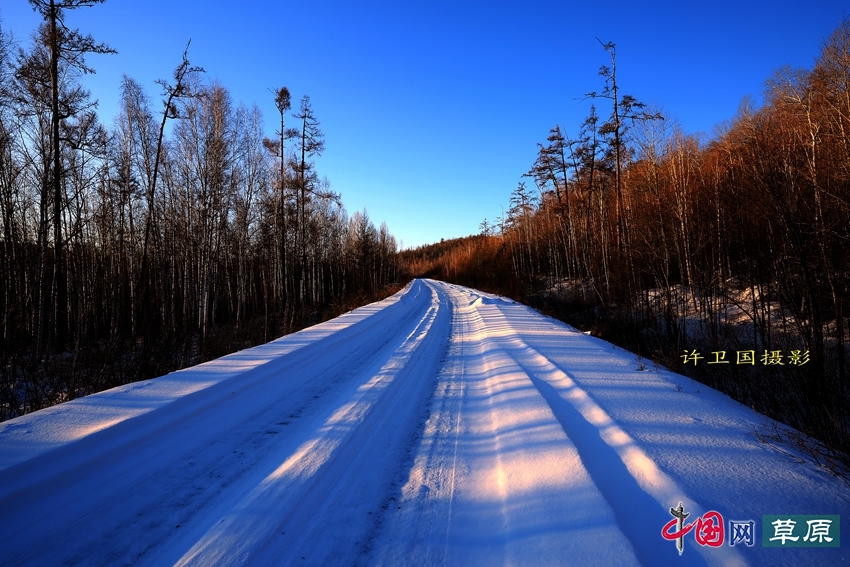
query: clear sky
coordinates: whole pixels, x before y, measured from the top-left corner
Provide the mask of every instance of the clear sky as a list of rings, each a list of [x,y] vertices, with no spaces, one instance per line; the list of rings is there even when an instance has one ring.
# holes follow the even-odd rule
[[[406,248],[478,232],[482,219],[496,220],[553,125],[559,124],[573,136],[590,108],[583,94],[604,87],[597,69],[610,60],[596,39],[616,43],[620,92],[660,106],[689,133],[706,132],[735,115],[741,99],[749,93],[759,100],[765,78],[781,66],[811,67],[822,42],[850,12],[845,0],[764,0],[695,2],[573,1],[333,1],[323,0],[281,1],[107,0],[104,4],[67,13],[67,23],[118,50],[118,55],[89,56],[88,63],[98,71],[85,82],[100,103],[99,116],[109,126],[113,121],[122,73],[145,84],[153,101],[158,101],[157,78],[168,78],[191,37],[190,60],[230,90],[233,100],[261,106],[270,137],[280,123],[270,90],[286,84],[292,93],[294,106],[308,93],[326,139],[326,149],[316,166],[341,196],[349,213],[366,207],[377,225],[383,220]],[[0,11],[3,26],[26,47],[39,20],[26,0],[3,0]],[[611,112],[603,101],[597,101],[600,116]]]

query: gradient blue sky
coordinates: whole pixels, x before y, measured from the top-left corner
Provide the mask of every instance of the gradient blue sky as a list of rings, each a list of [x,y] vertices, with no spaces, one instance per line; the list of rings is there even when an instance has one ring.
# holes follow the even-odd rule
[[[234,100],[261,106],[270,136],[280,122],[269,90],[285,84],[293,94],[293,106],[308,93],[327,142],[316,168],[342,196],[349,213],[366,207],[377,225],[383,220],[406,248],[478,232],[483,218],[494,221],[536,156],[537,146],[557,122],[573,135],[590,108],[583,94],[604,87],[597,70],[610,59],[595,38],[616,43],[621,92],[660,106],[689,133],[706,132],[735,115],[741,99],[749,93],[759,101],[764,80],[780,66],[811,67],[822,42],[850,12],[847,1],[826,0],[790,1],[637,2],[549,1],[502,2],[270,1],[108,0],[104,4],[67,13],[67,23],[118,50],[118,55],[88,57],[97,74],[85,82],[99,102],[102,122],[112,124],[122,73],[145,84],[153,100],[158,102],[157,78],[169,78],[190,38],[190,60],[230,90]],[[39,19],[26,0],[4,0],[0,13],[3,28],[27,46]],[[602,101],[597,101],[600,116],[611,112]]]

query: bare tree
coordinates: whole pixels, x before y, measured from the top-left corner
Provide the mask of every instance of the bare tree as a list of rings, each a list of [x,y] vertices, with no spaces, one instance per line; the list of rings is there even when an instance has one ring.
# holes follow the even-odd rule
[[[139,275],[139,285],[142,289],[140,296],[143,304],[147,303],[149,291],[147,280],[147,274],[149,259],[149,244],[154,218],[154,201],[160,164],[162,157],[163,139],[166,122],[169,118],[176,119],[181,117],[180,110],[175,100],[198,96],[198,90],[194,88],[193,81],[198,73],[204,72],[203,68],[191,65],[188,58],[188,51],[191,41],[190,39],[184,50],[181,63],[176,67],[173,73],[173,84],[161,78],[156,82],[162,87],[163,105],[162,117],[156,144],[156,152],[146,198],[148,207],[148,213],[146,217],[142,253],[141,265]]]
[[[54,304],[55,320],[53,347],[58,353],[64,350],[68,327],[68,317],[67,304],[68,300],[67,277],[64,265],[62,222],[62,210],[63,204],[62,185],[63,171],[60,147],[60,121],[73,115],[80,110],[65,101],[60,110],[60,59],[68,68],[84,73],[95,72],[85,64],[85,53],[107,54],[116,52],[104,44],[97,44],[90,35],[84,37],[77,29],[71,30],[65,25],[64,11],[101,4],[105,0],[67,0],[60,2],[53,0],[29,0],[32,6],[45,20],[45,31],[43,35],[50,53],[50,93],[53,163],[52,181],[53,187],[54,274],[55,299]]]

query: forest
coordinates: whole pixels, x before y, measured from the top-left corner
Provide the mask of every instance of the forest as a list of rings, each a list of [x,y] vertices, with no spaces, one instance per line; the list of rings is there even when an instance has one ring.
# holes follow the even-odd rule
[[[561,125],[554,125],[512,194],[502,218],[482,222],[480,234],[402,252],[399,257],[407,275],[432,277],[508,295],[636,353],[638,369],[659,364],[721,390],[743,404],[796,428],[797,432],[773,429],[758,433],[768,438],[803,440],[800,431],[819,440],[801,443],[804,450],[832,469],[850,466],[850,387],[847,376],[850,281],[850,20],[845,19],[823,44],[813,69],[781,68],[765,80],[763,104],[758,108],[749,97],[743,100],[737,113],[709,137],[686,134],[663,110],[647,107],[617,82],[615,44],[601,45],[611,62],[599,68],[601,91],[587,93],[590,112],[571,137]]]
[[[794,431],[764,430],[758,435],[799,441],[802,448],[832,469],[850,464],[850,388],[847,377],[850,261],[850,19],[844,19],[822,45],[812,69],[782,68],[766,78],[761,105],[745,97],[737,113],[708,136],[688,134],[663,109],[647,106],[618,82],[616,44],[601,42],[599,77],[588,77],[587,116],[573,131],[555,124],[538,145],[536,158],[519,178],[501,218],[482,221],[479,234],[400,252],[386,224],[376,228],[365,209],[350,215],[315,163],[326,144],[309,95],[295,102],[287,86],[264,95],[280,129],[265,133],[262,108],[233,101],[226,86],[207,78],[203,68],[191,61],[189,43],[152,92],[127,74],[121,84],[120,111],[105,124],[97,114],[96,100],[82,86],[89,54],[111,54],[114,49],[64,24],[66,11],[95,6],[104,0],[29,0],[43,20],[27,46],[17,43],[0,23],[0,307],[0,421],[118,385],[162,374],[278,337],[393,292],[410,277],[432,277],[510,296],[636,353],[637,369],[663,366],[694,378],[817,440],[806,441]]]
[[[85,55],[114,53],[113,48],[65,25],[66,11],[90,7],[104,0],[29,0],[44,21],[23,48],[0,26],[0,273],[2,342],[0,348],[0,421],[118,385],[155,376],[273,339],[391,293],[397,279],[396,240],[384,223],[377,229],[365,209],[348,215],[338,195],[316,169],[314,159],[324,151],[324,136],[307,94],[294,107],[288,87],[279,87],[267,101],[280,117],[280,130],[267,137],[260,107],[234,102],[225,86],[205,78],[204,70],[190,61],[188,44],[169,79],[158,81],[156,95],[126,74],[121,85],[121,109],[109,125],[100,121],[93,96],[82,87],[82,76],[92,72]]]

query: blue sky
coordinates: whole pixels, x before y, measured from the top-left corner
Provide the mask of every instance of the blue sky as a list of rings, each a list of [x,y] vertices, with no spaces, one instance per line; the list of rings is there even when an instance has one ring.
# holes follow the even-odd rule
[[[66,22],[118,50],[118,55],[89,57],[89,63],[98,71],[85,82],[100,103],[100,120],[112,124],[122,73],[141,81],[155,102],[160,91],[154,80],[169,77],[191,37],[190,60],[229,89],[235,101],[258,104],[265,114],[269,136],[280,123],[270,90],[286,84],[295,104],[308,93],[326,139],[326,151],[317,161],[318,172],[328,178],[350,213],[365,207],[377,225],[383,220],[406,248],[478,232],[482,219],[496,220],[553,125],[560,124],[573,135],[590,108],[583,94],[604,87],[597,70],[610,59],[595,38],[616,43],[620,92],[660,106],[689,133],[706,132],[734,116],[742,98],[749,93],[759,100],[765,78],[782,65],[811,67],[822,42],[850,12],[844,1],[628,2],[521,1],[499,2],[271,1],[107,0],[104,4],[69,12]],[[26,46],[39,20],[26,0],[5,0],[0,8],[3,27]],[[598,100],[600,116],[611,111]]]

